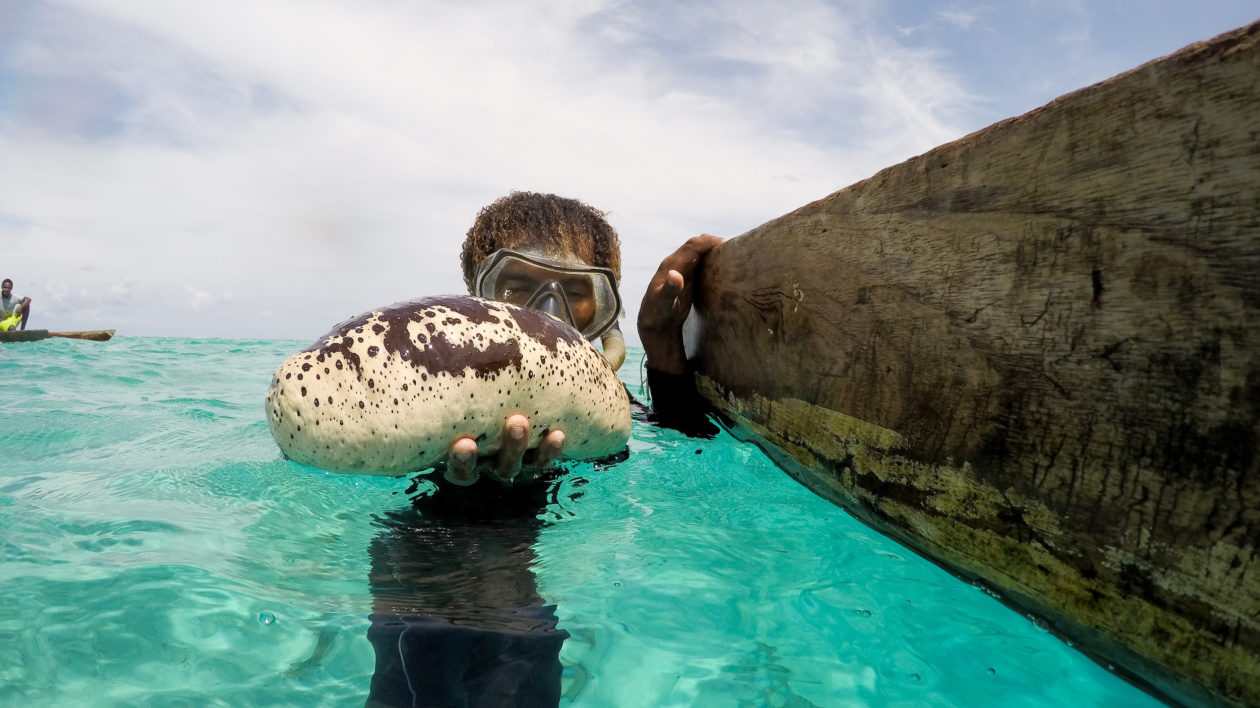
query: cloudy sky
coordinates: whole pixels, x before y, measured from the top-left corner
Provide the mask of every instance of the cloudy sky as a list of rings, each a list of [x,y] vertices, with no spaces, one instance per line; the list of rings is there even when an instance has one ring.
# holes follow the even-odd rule
[[[660,258],[692,234],[734,236],[916,154],[1193,43],[1260,18],[1255,0],[991,0],[985,3],[890,0],[663,1],[389,0],[0,0],[0,273],[34,300],[32,327],[55,329],[117,328],[120,335],[314,339],[346,316],[399,300],[462,290],[458,248],[479,207],[513,190],[547,191],[582,199],[605,211],[623,239],[623,283],[631,344],[638,301]]]

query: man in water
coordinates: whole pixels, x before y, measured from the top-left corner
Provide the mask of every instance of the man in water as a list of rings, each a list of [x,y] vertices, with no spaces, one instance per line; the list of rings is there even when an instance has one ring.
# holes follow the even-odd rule
[[[616,320],[621,315],[619,238],[601,212],[579,201],[546,194],[515,192],[482,209],[469,232],[461,253],[464,281],[473,295],[547,311],[574,326],[588,339],[602,341],[605,357],[616,370],[625,359],[625,345]],[[690,433],[712,434],[702,403],[687,369],[681,328],[691,308],[694,275],[705,255],[723,240],[707,235],[692,238],[662,262],[642,300],[637,326],[643,343],[653,407],[649,420]],[[454,484],[471,485],[485,472],[500,482],[511,483],[521,472],[528,479],[553,462],[563,451],[564,431],[550,430],[535,450],[527,450],[530,421],[518,412],[505,421],[505,443],[495,458],[478,458],[476,440],[468,434],[452,443],[444,476]]]
[[[12,294],[13,283],[11,279],[5,278],[0,286],[0,331],[7,331],[18,325],[20,330],[25,330],[29,318],[31,301],[29,297],[17,297]]]
[[[383,515],[378,522],[383,528],[369,547],[373,609],[368,635],[377,657],[367,706],[450,705],[557,706],[560,700],[562,665],[558,656],[568,633],[557,627],[555,608],[538,593],[532,567],[536,559],[533,549],[552,490],[551,482],[562,473],[547,468],[563,452],[564,431],[550,430],[535,449],[528,449],[530,420],[519,412],[505,420],[504,446],[495,456],[478,457],[477,439],[464,434],[453,441],[443,475],[428,478],[437,489],[413,498],[411,507]],[[600,340],[611,366],[620,367],[626,353],[616,322],[621,313],[619,240],[602,213],[581,202],[547,194],[513,193],[482,209],[469,232],[461,256],[465,281],[473,295],[539,309],[566,321],[591,340]],[[712,435],[701,401],[687,372],[680,331],[691,303],[691,279],[705,254],[721,241],[713,237],[697,237],[663,261],[645,295],[639,320],[655,411],[636,414],[653,422]]]
[[[624,342],[617,325],[622,303],[616,286],[620,275],[620,252],[618,236],[601,212],[577,200],[546,194],[514,192],[481,209],[462,246],[461,261],[464,279],[471,294],[549,312],[577,328],[589,340],[601,339],[606,357],[615,369],[624,361]],[[504,422],[504,445],[495,458],[479,458],[476,440],[470,435],[462,435],[452,443],[445,472],[446,479],[458,485],[472,485],[484,472],[502,483],[511,483],[523,470],[526,477],[534,477],[562,453],[565,436],[563,430],[549,430],[535,450],[527,450],[531,421],[518,412]]]

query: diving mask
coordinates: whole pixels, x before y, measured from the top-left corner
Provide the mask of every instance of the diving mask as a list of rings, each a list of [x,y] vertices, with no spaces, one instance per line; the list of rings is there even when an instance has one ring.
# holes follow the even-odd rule
[[[548,313],[574,327],[588,340],[593,340],[614,327],[623,310],[614,275],[610,268],[571,263],[511,249],[500,249],[489,256],[478,268],[474,283],[474,294],[480,297],[531,308]]]

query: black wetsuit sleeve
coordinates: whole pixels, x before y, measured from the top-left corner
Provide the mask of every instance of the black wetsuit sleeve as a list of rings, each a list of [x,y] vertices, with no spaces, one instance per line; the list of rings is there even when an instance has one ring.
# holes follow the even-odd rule
[[[373,610],[367,635],[377,657],[369,692],[368,706],[510,706],[552,708],[560,704],[563,666],[559,655],[568,633],[559,628],[555,605],[547,603],[539,593],[533,568],[537,561],[535,548],[551,492],[548,482],[506,487],[484,477],[468,488],[450,484],[437,472],[416,483],[429,489],[412,499],[412,507],[386,512],[375,519],[380,530],[368,547]]]
[[[718,428],[709,418],[710,406],[697,390],[693,374],[689,372],[681,375],[667,373],[648,367],[646,371],[652,406],[648,419],[655,424],[677,430],[689,436],[711,438],[717,434]]]

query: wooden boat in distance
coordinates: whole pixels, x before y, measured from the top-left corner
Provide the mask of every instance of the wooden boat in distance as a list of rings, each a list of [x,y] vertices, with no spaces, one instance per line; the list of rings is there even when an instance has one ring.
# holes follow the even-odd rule
[[[70,338],[97,341],[107,341],[113,337],[115,329],[102,330],[53,332],[46,330],[20,330],[0,331],[0,343],[7,342],[17,342],[36,341],[54,337]]]

